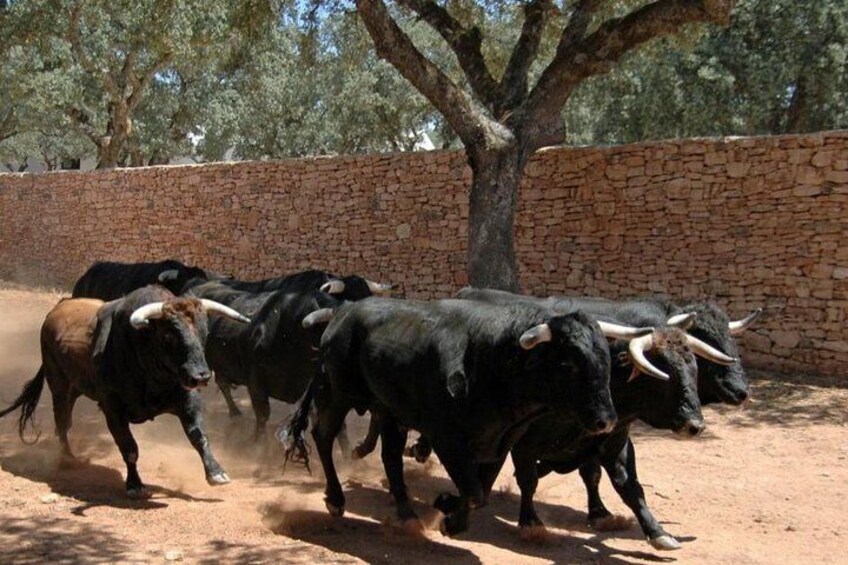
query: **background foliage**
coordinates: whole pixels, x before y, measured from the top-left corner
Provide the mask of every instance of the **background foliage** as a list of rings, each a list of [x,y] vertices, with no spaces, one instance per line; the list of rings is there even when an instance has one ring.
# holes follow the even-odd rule
[[[216,0],[80,0],[0,1],[0,168],[17,171],[29,156],[53,168],[73,165],[81,158],[104,159],[103,142],[117,143],[117,164],[128,166],[162,163],[180,155],[209,160],[226,158],[247,159],[414,149],[425,132],[439,147],[459,146],[439,114],[390,65],[377,59],[371,41],[352,8],[346,2],[292,2]],[[607,144],[659,138],[799,132],[848,128],[848,4],[842,0],[738,0],[731,25],[658,41],[626,58],[613,72],[584,82],[570,99],[563,112],[570,144]],[[486,39],[483,48],[497,75],[504,67],[521,22],[520,2],[449,0],[451,11],[464,21],[477,23]],[[463,77],[446,46],[424,23],[406,19],[403,25],[421,51],[453,68],[452,78],[460,82]],[[123,120],[115,108],[137,93],[136,105],[129,110],[130,132],[122,142],[118,133]],[[551,26],[542,44],[541,69],[555,50],[556,26]],[[613,12],[641,2],[609,2]],[[79,44],[74,46],[73,21],[79,25]]]

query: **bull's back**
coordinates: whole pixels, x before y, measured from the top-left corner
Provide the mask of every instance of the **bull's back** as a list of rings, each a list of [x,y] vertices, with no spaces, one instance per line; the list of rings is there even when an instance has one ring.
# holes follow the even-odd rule
[[[91,355],[95,329],[97,324],[97,313],[104,304],[103,300],[87,298],[73,298],[61,301],[47,316],[42,326],[41,335],[42,357],[48,369],[59,369],[65,375],[74,379],[87,380],[93,376],[93,367]]]
[[[95,298],[108,301],[119,298],[141,287],[158,282],[156,278],[160,270],[157,264],[142,263],[138,264],[129,264],[106,262],[96,262],[78,280],[74,286],[71,297],[78,298]]]

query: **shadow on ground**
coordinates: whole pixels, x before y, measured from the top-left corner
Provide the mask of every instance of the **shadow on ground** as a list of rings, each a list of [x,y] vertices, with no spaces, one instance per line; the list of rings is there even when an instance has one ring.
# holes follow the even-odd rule
[[[132,548],[123,540],[100,527],[64,518],[39,516],[24,518],[6,518],[0,528],[0,563],[22,565],[50,563],[113,563],[117,561],[133,561]]]
[[[168,506],[165,499],[178,499],[196,502],[219,502],[221,499],[197,498],[182,492],[146,482],[153,496],[146,500],[136,500],[126,497],[124,475],[117,469],[81,460],[70,465],[60,465],[54,453],[53,446],[39,444],[22,451],[0,458],[0,468],[14,475],[47,485],[53,493],[82,503],[71,508],[73,514],[84,516],[86,511],[94,507],[105,506],[117,508],[148,509],[164,508]]]

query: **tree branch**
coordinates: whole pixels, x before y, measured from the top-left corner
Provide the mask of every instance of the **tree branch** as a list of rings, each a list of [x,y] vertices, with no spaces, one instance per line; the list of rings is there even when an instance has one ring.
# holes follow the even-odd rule
[[[74,107],[68,107],[63,111],[95,145],[100,148],[103,142],[102,137],[98,131],[90,124],[90,118],[84,111]]]
[[[582,0],[564,33],[555,58],[545,70],[530,95],[523,110],[531,116],[530,121],[549,119],[559,113],[573,90],[581,82],[589,77],[609,72],[614,64],[627,52],[656,37],[675,33],[685,24],[697,22],[715,22],[723,24],[728,21],[733,0],[658,0],[621,17],[608,20],[589,36],[582,37],[588,22],[575,24],[575,16],[585,17],[586,12],[580,10],[581,6],[591,8],[592,0]]]
[[[487,66],[481,50],[482,42],[482,36],[478,27],[466,28],[445,9],[432,0],[398,0],[398,3],[412,10],[442,36],[455,54],[460,65],[473,91],[487,107],[492,107],[498,102],[498,84],[491,74]]]
[[[377,55],[391,64],[439,110],[457,134],[467,146],[479,145],[481,141],[496,143],[511,135],[504,127],[487,117],[474,103],[468,94],[423,55],[417,49],[409,38],[391,17],[383,0],[356,0],[358,11],[375,45]]]
[[[551,0],[534,0],[524,6],[524,20],[521,33],[514,47],[499,86],[499,96],[500,100],[495,103],[494,116],[501,117],[503,113],[509,111],[519,104],[527,93],[529,69],[537,56],[547,15],[553,7]]]
[[[0,141],[13,137],[19,133],[17,121],[15,114],[14,108],[8,111],[0,124]]]
[[[111,74],[106,70],[98,68],[90,59],[85,52],[80,35],[80,20],[82,7],[82,3],[75,3],[70,13],[68,33],[67,38],[71,46],[73,52],[83,69],[93,75],[100,77],[107,91],[115,98],[121,97],[121,93]]]
[[[140,102],[143,94],[149,83],[155,76],[159,72],[171,62],[173,54],[168,52],[161,56],[145,74],[140,79],[131,72],[133,91],[127,100],[127,106],[129,111],[134,110]]]

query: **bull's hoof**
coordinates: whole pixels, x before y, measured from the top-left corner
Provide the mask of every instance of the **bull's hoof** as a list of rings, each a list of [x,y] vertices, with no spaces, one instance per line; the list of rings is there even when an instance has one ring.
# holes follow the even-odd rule
[[[145,500],[150,498],[152,494],[146,486],[142,486],[127,488],[126,493],[127,497],[134,500]]]
[[[672,535],[665,534],[647,541],[656,549],[661,550],[676,550],[681,548],[682,546]]]
[[[546,542],[550,539],[550,535],[545,526],[540,523],[520,527],[519,537],[523,540],[532,543],[540,544]]]
[[[237,409],[235,410],[230,410],[229,413],[229,417],[232,418],[238,418],[242,416],[243,415],[241,411]]]
[[[594,530],[603,532],[612,531],[623,531],[629,529],[634,523],[634,518],[623,516],[618,514],[614,515],[610,514],[610,515],[592,519],[590,519],[589,524]]]
[[[218,486],[230,483],[231,480],[227,473],[221,470],[221,472],[206,476],[207,483],[212,486]]]
[[[426,463],[430,456],[431,450],[423,447],[416,443],[411,446],[404,448],[403,456],[410,458],[414,458],[418,463]]]
[[[440,493],[433,504],[433,507],[446,515],[451,515],[458,511],[460,507],[460,498],[457,496],[450,493]]]
[[[452,538],[468,530],[469,525],[467,517],[460,514],[451,514],[446,516],[441,522],[439,528],[441,533],[446,536]]]
[[[328,501],[325,501],[326,508],[331,516],[336,517],[342,517],[344,514],[344,506],[338,506],[334,505]]]

